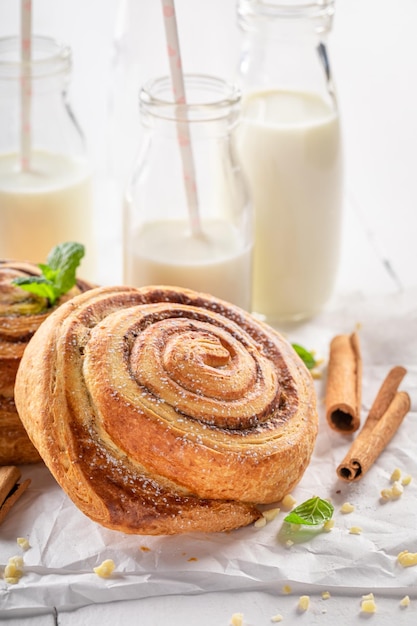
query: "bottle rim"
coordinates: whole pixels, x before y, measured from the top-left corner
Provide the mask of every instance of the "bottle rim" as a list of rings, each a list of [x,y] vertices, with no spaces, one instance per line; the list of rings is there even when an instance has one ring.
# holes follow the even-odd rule
[[[186,94],[186,103],[176,103],[174,99],[171,76],[163,76],[151,79],[144,84],[140,90],[139,98],[141,112],[146,112],[158,117],[170,120],[177,120],[185,119],[189,122],[206,121],[219,119],[227,117],[240,106],[241,96],[241,91],[237,84],[229,82],[218,77],[206,74],[184,74],[184,83]]]
[[[20,38],[17,36],[0,37],[0,79],[19,79],[23,73],[29,74],[32,79],[47,78],[70,73],[72,62],[72,55],[71,48],[67,45],[51,37],[38,35],[33,35],[32,42],[31,59],[27,62],[22,62],[20,55]]]
[[[264,20],[272,20],[277,19],[295,22],[295,21],[305,19],[319,21],[330,24],[335,12],[335,0],[239,0],[237,10],[238,20],[241,26],[245,28],[249,26],[248,21],[253,19]]]

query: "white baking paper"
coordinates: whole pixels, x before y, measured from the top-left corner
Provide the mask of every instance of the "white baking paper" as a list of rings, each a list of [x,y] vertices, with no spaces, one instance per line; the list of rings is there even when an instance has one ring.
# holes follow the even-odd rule
[[[303,531],[291,537],[293,545],[287,545],[282,520],[287,512],[282,510],[275,519],[262,528],[249,527],[225,534],[201,534],[167,537],[131,536],[102,528],[79,512],[42,465],[23,467],[23,477],[33,479],[30,486],[0,527],[0,573],[10,557],[20,553],[24,559],[24,575],[14,586],[0,579],[0,617],[34,613],[45,606],[66,610],[90,604],[171,594],[192,594],[224,590],[280,592],[286,584],[301,592],[324,589],[341,594],[364,593],[383,590],[384,595],[404,596],[417,586],[417,567],[403,568],[396,560],[402,550],[417,551],[417,290],[366,300],[361,296],[338,299],[323,314],[308,322],[281,329],[291,341],[300,343],[324,359],[321,379],[316,381],[320,418],[319,435],[311,463],[293,494],[298,504],[314,495],[331,499],[335,507],[335,528],[330,532]],[[371,469],[357,484],[339,482],[335,471],[354,438],[331,431],[325,420],[323,405],[329,344],[334,335],[359,329],[363,358],[362,422],[363,422],[380,385],[391,367],[402,364],[409,372],[400,386],[411,396],[412,408],[392,441]],[[390,486],[390,477],[395,467],[412,476],[412,481],[397,500],[381,503],[380,490]],[[106,559],[113,559],[117,567],[109,579],[101,579],[92,570]],[[16,537],[27,537],[32,548],[23,553],[17,544]],[[343,515],[339,509],[346,500],[354,505],[355,511]],[[352,525],[363,529],[360,535],[349,534]]]

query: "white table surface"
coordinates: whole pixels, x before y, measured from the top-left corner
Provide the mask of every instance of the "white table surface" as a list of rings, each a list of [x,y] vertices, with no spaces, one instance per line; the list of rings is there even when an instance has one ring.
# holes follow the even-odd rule
[[[395,4],[386,0],[338,0],[330,48],[339,96],[345,147],[346,182],[345,187],[345,218],[341,267],[334,295],[326,310],[339,307],[355,299],[376,307],[387,296],[400,302],[403,297],[417,301],[417,40],[415,34],[417,7],[415,0],[401,0]],[[70,96],[87,137],[95,169],[97,193],[97,222],[100,235],[101,282],[114,283],[120,279],[120,204],[109,183],[107,165],[109,84],[112,73],[112,42],[121,5],[117,0],[36,0],[34,12],[35,30],[42,34],[51,34],[70,43],[74,52],[74,77]],[[297,595],[270,594],[262,588],[244,591],[165,596],[82,607],[75,611],[45,610],[42,614],[0,618],[1,623],[19,626],[140,624],[144,626],[160,624],[199,624],[203,626],[227,626],[233,613],[243,612],[245,626],[271,624],[271,616],[279,612],[284,615],[284,624],[363,624],[367,620],[358,613],[358,594],[338,596],[336,589],[328,602],[313,593],[311,610],[301,616],[296,609]],[[224,26],[234,20],[233,0],[178,0],[185,61],[204,71],[228,71],[233,66],[229,41],[234,45],[236,33]],[[415,588],[410,594],[414,600],[407,610],[399,611],[398,604],[389,594],[378,599],[378,614],[369,619],[376,624],[415,624],[417,617],[417,597]],[[137,71],[138,80],[149,71],[159,71],[162,62],[151,45],[158,34],[146,27],[146,15],[152,18],[150,0],[141,0],[142,19],[136,25],[140,44],[154,53],[140,60]],[[0,36],[16,32],[18,2],[14,0],[2,0],[0,7]],[[210,27],[218,32],[215,53],[209,39]],[[204,9],[205,28],[199,30]],[[132,149],[126,137],[126,155]],[[187,49],[193,49],[192,60],[187,54]]]

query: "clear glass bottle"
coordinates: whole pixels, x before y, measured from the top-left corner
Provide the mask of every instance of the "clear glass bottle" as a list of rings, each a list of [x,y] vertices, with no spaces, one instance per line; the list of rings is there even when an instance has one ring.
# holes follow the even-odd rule
[[[309,2],[294,0],[240,0],[238,7],[238,21],[243,32],[239,71],[243,95],[243,119],[239,140],[239,152],[249,183],[255,210],[255,233],[253,291],[253,308],[272,324],[307,318],[319,312],[331,295],[336,279],[340,248],[342,212],[342,149],[338,107],[325,39],[331,28],[335,0],[313,0]]]
[[[125,195],[124,230],[124,283],[136,286],[163,284],[189,288],[208,293],[233,303],[247,310],[251,308],[251,271],[253,236],[252,208],[239,164],[235,156],[235,138],[240,112],[240,90],[216,77],[200,75],[185,75],[187,103],[178,105],[173,102],[171,82],[168,77],[151,80],[140,91],[140,115],[143,128],[140,154]],[[181,131],[188,131],[192,153],[193,177],[184,167]],[[194,208],[189,198],[190,188],[196,192]]]
[[[93,279],[95,256],[92,217],[93,212],[92,173],[85,147],[84,137],[71,109],[68,98],[68,87],[71,70],[71,49],[48,37],[34,36],[32,42],[32,54],[29,61],[23,62],[20,57],[20,42],[18,37],[0,38],[0,258],[45,262],[48,252],[58,243],[71,240],[83,243],[86,247],[86,254],[79,274]]]

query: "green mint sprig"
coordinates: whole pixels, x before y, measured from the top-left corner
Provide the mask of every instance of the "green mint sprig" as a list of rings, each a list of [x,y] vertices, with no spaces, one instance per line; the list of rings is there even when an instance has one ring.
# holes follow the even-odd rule
[[[68,292],[76,283],[76,270],[85,253],[85,249],[82,244],[74,242],[64,242],[53,248],[48,255],[46,264],[39,264],[38,266],[42,272],[41,276],[20,277],[13,280],[12,283],[27,291],[43,298],[47,298],[51,306],[55,304],[56,300],[61,296]]]
[[[317,365],[317,361],[314,356],[312,352],[309,351],[300,345],[296,343],[292,343],[293,348],[309,370],[312,370]]]
[[[331,519],[334,511],[333,505],[328,501],[315,496],[296,507],[283,519],[290,524],[309,525],[309,526],[322,524]]]

